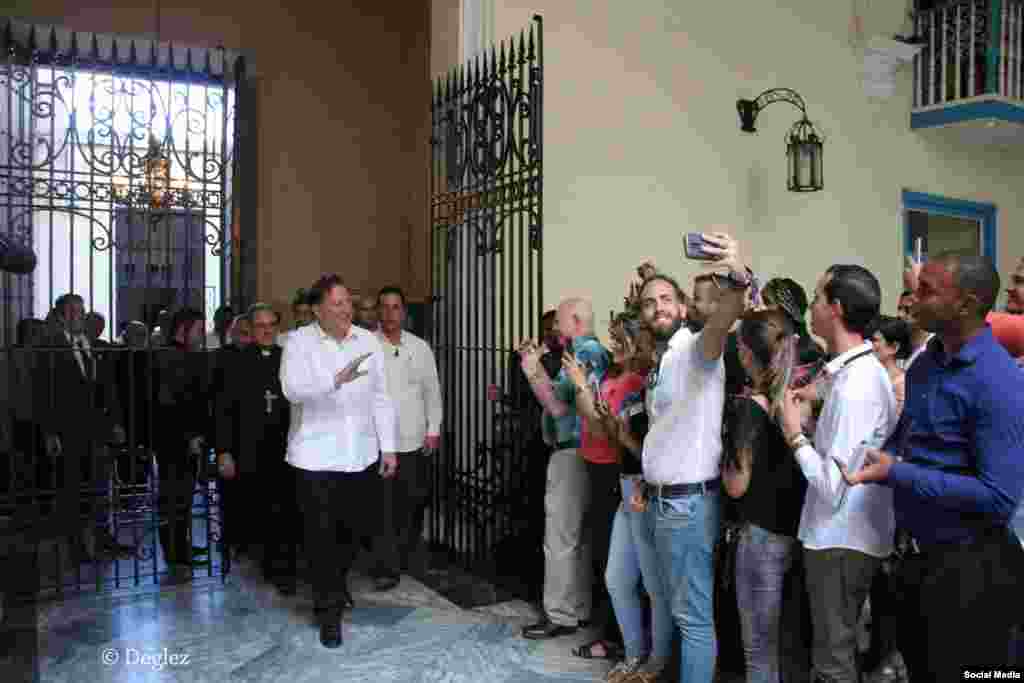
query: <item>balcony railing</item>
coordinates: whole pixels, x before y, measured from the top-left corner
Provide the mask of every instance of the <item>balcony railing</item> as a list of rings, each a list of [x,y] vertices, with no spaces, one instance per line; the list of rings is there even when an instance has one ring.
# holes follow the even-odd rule
[[[916,14],[916,33],[928,42],[914,59],[914,109],[933,107],[982,96],[996,96],[1020,101],[1024,106],[1024,0],[956,0]]]

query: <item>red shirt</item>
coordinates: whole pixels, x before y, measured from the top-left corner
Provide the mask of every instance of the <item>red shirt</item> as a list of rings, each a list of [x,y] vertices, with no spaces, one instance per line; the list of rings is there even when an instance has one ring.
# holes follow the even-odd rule
[[[992,312],[987,317],[987,321],[991,327],[993,335],[1000,344],[1008,351],[1010,355],[1016,358],[1024,355],[1024,315]]]
[[[600,387],[601,397],[609,407],[613,416],[618,414],[625,399],[630,395],[641,391],[645,384],[645,378],[634,372],[628,372],[615,377],[607,377]],[[599,437],[594,435],[591,431],[586,417],[581,417],[582,426],[581,447],[580,452],[584,459],[595,464],[613,464],[620,461],[621,447],[617,442],[613,442],[603,436]]]

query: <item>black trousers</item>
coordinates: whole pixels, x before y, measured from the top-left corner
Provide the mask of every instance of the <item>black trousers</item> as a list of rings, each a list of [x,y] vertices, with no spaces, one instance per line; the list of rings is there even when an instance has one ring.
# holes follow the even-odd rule
[[[598,599],[595,614],[595,621],[602,639],[617,642],[622,642],[622,636],[607,591],[605,579],[613,523],[615,515],[621,501],[620,481],[621,467],[618,463],[598,464],[586,460],[586,468],[590,485],[590,503],[584,519],[584,528],[590,536],[595,583]]]
[[[160,515],[159,537],[165,560],[169,563],[190,563],[192,558],[191,532],[193,495],[195,484],[195,458],[187,454],[186,447],[169,448],[158,451],[157,460],[159,479],[158,507]]]
[[[425,511],[431,492],[432,457],[419,450],[398,454],[398,471],[395,478],[378,480],[381,493],[379,507],[384,513],[382,531],[373,541],[382,573],[394,576],[408,569],[410,560],[417,548],[422,537]]]
[[[967,667],[990,669],[1008,664],[1011,631],[1021,608],[1020,589],[1024,564],[1024,550],[1007,528],[1001,528],[986,533],[970,544],[961,545],[947,544],[902,559],[894,577],[895,598],[898,602],[899,627],[896,631],[896,644],[904,658],[912,683],[942,683],[962,680],[961,669]]]
[[[319,620],[328,622],[340,619],[348,574],[356,554],[358,541],[361,536],[376,536],[381,530],[381,521],[378,478],[379,462],[359,472],[313,471],[296,468],[296,486],[298,503],[304,519],[307,556],[310,560],[315,612]],[[382,557],[389,567],[395,565],[392,558]]]

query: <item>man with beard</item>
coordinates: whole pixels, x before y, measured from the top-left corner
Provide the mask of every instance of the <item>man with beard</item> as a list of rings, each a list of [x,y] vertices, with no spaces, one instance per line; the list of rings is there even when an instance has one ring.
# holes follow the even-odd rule
[[[297,516],[295,497],[294,471],[286,465],[284,458],[289,422],[289,405],[282,397],[279,375],[282,349],[274,343],[278,322],[277,313],[268,304],[254,304],[246,314],[253,331],[253,344],[238,351],[226,371],[226,381],[222,393],[216,397],[217,460],[222,482],[226,535],[230,542],[243,546],[263,544],[262,570],[265,578],[278,586],[284,595],[295,593]],[[283,559],[286,566],[283,570],[278,566]]]
[[[1022,550],[1008,525],[1024,494],[1024,378],[985,320],[999,295],[999,275],[991,263],[982,257],[945,253],[923,265],[917,278],[913,314],[921,326],[937,336],[908,372],[906,404],[900,424],[880,450],[868,449],[860,469],[844,473],[849,484],[873,483],[890,490],[905,553],[899,569],[902,624],[896,639],[913,683],[963,680],[964,667],[996,667],[1007,663],[1011,628],[1019,619],[1019,587],[1022,576]]]
[[[687,311],[683,292],[671,277],[659,274],[647,280],[642,293],[643,316],[655,333],[662,351],[657,370],[651,375],[646,401],[651,426],[643,444],[643,479],[647,482],[657,555],[674,620],[682,639],[680,680],[690,683],[710,683],[714,677],[717,646],[713,605],[714,582],[713,551],[719,532],[721,513],[719,472],[722,452],[721,432],[725,397],[725,370],[722,358],[732,326],[745,309],[746,293],[754,279],[740,258],[738,242],[725,233],[703,234],[706,253],[712,258],[706,265],[726,272],[717,282],[721,288],[716,307],[698,334],[683,326]]]

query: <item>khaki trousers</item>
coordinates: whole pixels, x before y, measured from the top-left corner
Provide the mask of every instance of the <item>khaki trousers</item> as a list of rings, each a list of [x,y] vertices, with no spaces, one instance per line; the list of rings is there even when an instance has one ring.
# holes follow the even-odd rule
[[[593,572],[589,534],[584,531],[584,518],[590,502],[590,488],[586,464],[577,449],[566,449],[553,452],[548,466],[545,499],[545,535],[544,540],[545,572],[543,604],[546,615],[554,623],[566,626],[577,626],[580,621],[589,620],[591,615]]]

